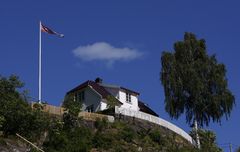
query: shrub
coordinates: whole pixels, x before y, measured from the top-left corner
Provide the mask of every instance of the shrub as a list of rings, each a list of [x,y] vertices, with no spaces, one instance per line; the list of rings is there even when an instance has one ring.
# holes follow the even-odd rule
[[[149,135],[152,140],[153,141],[159,143],[160,143],[162,136],[161,138],[161,134],[159,130],[157,129],[155,129],[151,131]]]
[[[133,129],[129,127],[125,126],[127,127],[125,127],[120,131],[120,135],[124,141],[125,140],[127,142],[131,142],[135,136],[135,133]]]
[[[106,128],[107,128],[108,124],[107,120],[108,119],[104,118],[102,120],[99,118],[98,117],[94,123],[94,126],[99,130],[101,131],[102,130]]]

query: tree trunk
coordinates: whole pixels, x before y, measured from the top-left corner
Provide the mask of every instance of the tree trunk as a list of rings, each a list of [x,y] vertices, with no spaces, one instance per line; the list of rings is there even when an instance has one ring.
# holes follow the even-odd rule
[[[196,134],[196,138],[197,148],[200,149],[200,141],[198,133],[198,127],[197,120],[194,120],[194,126]]]

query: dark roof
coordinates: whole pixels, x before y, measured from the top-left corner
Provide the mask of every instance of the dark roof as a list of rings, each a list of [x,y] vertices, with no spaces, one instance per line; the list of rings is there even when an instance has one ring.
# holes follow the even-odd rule
[[[111,95],[105,88],[97,84],[96,82],[88,80],[88,81],[85,82],[76,87],[68,92],[66,93],[68,94],[74,92],[78,90],[80,90],[88,86],[90,86],[96,91],[104,98],[105,98],[110,95]]]
[[[88,81],[85,82],[76,87],[68,92],[67,93],[67,94],[72,93],[78,90],[80,90],[89,86],[91,87],[96,91],[103,97],[101,98],[105,98],[105,100],[108,96],[112,96],[112,94],[110,93],[103,87],[97,83],[93,81],[88,80]],[[121,104],[122,104],[118,99],[117,101]]]
[[[127,92],[129,92],[133,94],[140,95],[140,93],[136,92],[126,88],[122,87],[120,87],[120,89],[125,90]]]
[[[153,115],[158,117],[160,116],[151,109],[144,103],[142,101],[138,101],[138,105],[140,109],[140,111]]]

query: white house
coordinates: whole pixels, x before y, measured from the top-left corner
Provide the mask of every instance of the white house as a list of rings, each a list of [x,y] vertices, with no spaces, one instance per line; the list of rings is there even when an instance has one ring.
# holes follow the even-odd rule
[[[75,102],[82,102],[83,104],[82,110],[90,112],[94,112],[106,110],[108,108],[107,104],[107,100],[108,96],[112,96],[116,98],[119,106],[115,106],[115,110],[114,110],[116,114],[121,114],[132,117],[137,118],[151,122],[171,130],[177,134],[181,136],[194,145],[195,143],[191,136],[183,130],[177,126],[161,118],[151,109],[145,104],[139,100],[139,93],[123,87],[115,85],[108,84],[102,83],[102,79],[98,78],[94,81],[89,80],[81,84],[68,92],[67,91],[67,95],[73,94]]]
[[[98,78],[97,77],[95,81],[93,81],[89,80],[81,84],[68,92],[67,91],[67,95],[69,94],[73,94],[74,96],[74,100],[78,102],[82,102],[83,104],[82,110],[90,112],[95,112],[105,110],[107,109],[107,98],[108,96],[112,96],[116,98],[119,103],[120,107],[121,108],[128,109],[132,111],[141,111],[155,116],[159,116],[145,104],[143,102],[139,101],[139,93],[121,86],[114,85],[108,84],[103,83],[102,79]]]

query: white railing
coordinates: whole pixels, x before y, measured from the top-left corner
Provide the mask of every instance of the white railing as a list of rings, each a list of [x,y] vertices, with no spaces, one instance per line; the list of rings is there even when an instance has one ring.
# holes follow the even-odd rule
[[[115,113],[137,118],[149,121],[150,122],[157,124],[166,128],[172,131],[181,136],[192,144],[196,144],[195,143],[191,136],[182,129],[171,123],[163,119],[146,113],[138,111],[134,111],[129,109],[124,108],[120,108],[116,106],[115,109]]]

